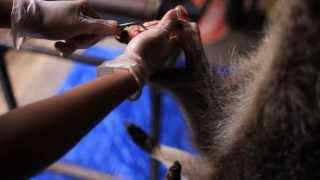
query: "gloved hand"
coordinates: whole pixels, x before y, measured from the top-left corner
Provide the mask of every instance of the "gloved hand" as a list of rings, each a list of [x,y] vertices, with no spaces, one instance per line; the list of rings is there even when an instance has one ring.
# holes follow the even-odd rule
[[[184,20],[187,16],[187,11],[181,6],[179,6],[167,12],[163,18],[155,25],[150,29],[142,32],[131,40],[126,49],[123,55],[124,57],[128,56],[133,57],[139,57],[135,59],[136,63],[140,65],[140,71],[145,81],[153,74],[167,63],[167,59],[177,46],[178,38],[176,33],[179,28],[180,21]],[[154,22],[151,23],[154,24]]]
[[[107,61],[100,66],[99,66],[97,70],[98,76],[101,76],[105,74],[112,73],[114,68],[118,68],[127,69],[142,89],[144,82],[148,80],[152,74],[153,74],[167,63],[168,56],[174,51],[177,44],[179,38],[175,32],[179,29],[179,21],[181,21],[181,17],[186,17],[187,13],[185,9],[181,7],[178,7],[167,12],[165,16],[158,22],[152,22],[147,30],[138,32],[129,43],[124,53],[116,59],[111,61]],[[134,100],[138,98],[141,91],[141,89],[131,97],[131,100]]]
[[[86,48],[96,43],[106,36],[115,34],[117,27],[117,21],[104,20],[100,19],[94,11],[89,7],[87,0],[77,0],[69,1],[65,0],[59,1],[29,0],[14,0],[12,11],[12,20],[13,34],[14,38],[24,37],[43,38],[51,40],[65,40],[65,42],[61,41],[57,42],[55,46],[58,50],[64,53],[71,53],[77,49]],[[18,45],[16,41],[14,45]]]

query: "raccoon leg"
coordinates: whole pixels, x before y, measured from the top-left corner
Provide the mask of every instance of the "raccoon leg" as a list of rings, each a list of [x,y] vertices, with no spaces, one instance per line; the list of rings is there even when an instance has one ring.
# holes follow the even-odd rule
[[[141,129],[133,124],[129,124],[127,127],[127,131],[130,136],[135,143],[146,152],[150,154],[152,157],[160,162],[168,168],[172,166],[175,162],[176,161],[178,161],[183,164],[186,163],[188,164],[193,162],[195,158],[194,156],[189,153],[180,150],[156,143],[154,139],[148,135]]]
[[[206,160],[199,157],[194,156],[187,152],[182,151],[178,149],[158,144],[149,136],[142,130],[138,127],[130,123],[127,127],[127,131],[135,143],[141,148],[148,153],[155,159],[160,162],[168,168],[170,168],[173,164],[177,164],[176,161],[184,168],[181,170],[181,176],[187,179],[191,180],[199,178],[202,179],[206,179],[211,171],[209,171],[209,165]],[[179,165],[174,165],[175,168]]]
[[[166,180],[181,180],[181,168],[182,170],[181,164],[177,161],[175,161],[173,165],[168,169],[168,172],[166,176]]]

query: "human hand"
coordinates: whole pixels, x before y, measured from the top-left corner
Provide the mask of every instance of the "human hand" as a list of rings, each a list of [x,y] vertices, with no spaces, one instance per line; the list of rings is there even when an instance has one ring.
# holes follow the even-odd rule
[[[124,53],[120,56],[114,60],[104,62],[97,70],[98,76],[103,76],[101,75],[112,73],[114,68],[122,68],[127,69],[132,75],[140,87],[142,87],[145,81],[149,80],[150,76],[160,69],[166,64],[166,60],[170,53],[174,51],[176,47],[178,38],[176,33],[179,28],[180,21],[185,21],[188,15],[186,11],[182,6],[178,6],[178,7],[167,12],[165,16],[159,21],[153,21],[148,23],[144,23],[145,27],[141,27],[137,26],[132,28],[128,30],[129,37],[128,40],[130,41]],[[139,96],[135,96],[135,97],[131,99],[135,99]],[[139,91],[134,95],[140,94]]]
[[[200,34],[200,30],[197,23],[192,22],[188,21],[188,14],[183,6],[178,6],[173,10],[169,11],[166,15],[169,19],[174,18],[172,19],[178,18],[180,27],[174,29],[174,36],[178,38],[175,42],[175,44],[182,48],[186,56],[186,61],[187,65],[186,65],[189,75],[194,74],[192,75],[197,76],[196,74],[204,72],[202,71],[204,67],[208,67],[208,61],[206,57],[201,38]],[[146,31],[146,29],[150,30],[158,27],[161,21],[151,21],[143,24],[143,26],[137,25],[130,26],[126,30],[128,33],[128,40],[134,41],[134,38],[140,34]],[[153,57],[155,56],[151,51],[146,51]],[[175,11],[177,13],[172,13],[171,11]],[[148,48],[153,48],[152,46]]]
[[[135,57],[140,57],[136,62],[141,65],[143,72],[147,78],[166,64],[168,57],[176,48],[178,38],[176,35],[176,33],[179,28],[180,21],[185,20],[188,15],[186,10],[181,6],[179,6],[174,9],[168,11],[160,21],[154,21],[145,23],[144,25],[149,30],[141,29],[129,31],[133,36],[126,49],[124,55],[132,56],[133,53]]]
[[[155,28],[160,22],[160,20],[155,20],[151,21],[148,21],[144,23],[135,25],[132,25],[125,28],[117,33],[116,38],[119,42],[127,44],[135,37],[145,31],[148,30]],[[174,10],[175,10],[177,14],[178,20],[183,21],[187,21],[189,17],[188,18],[188,13],[186,9],[183,6],[179,5],[177,6],[176,6]]]
[[[182,27],[177,33],[179,37],[178,46],[181,47],[184,52],[186,60],[186,69],[178,68],[174,68],[164,69],[157,72],[150,78],[150,82],[159,87],[174,91],[180,91],[193,90],[194,86],[197,86],[205,81],[210,80],[209,76],[213,73],[210,65],[205,53],[203,45],[201,40],[200,31],[198,25],[193,22],[185,21],[180,23]]]
[[[55,44],[56,48],[63,53],[69,54],[78,49],[88,48],[96,43],[106,36],[115,34],[117,27],[117,22],[115,21],[105,20],[99,19],[98,15],[89,7],[87,0],[79,0],[69,1],[65,0],[59,1],[51,1],[37,0],[33,1],[29,0],[15,0],[13,8],[13,28],[16,32],[18,36],[25,36],[37,38],[42,38],[52,40],[63,40],[66,42],[60,41]]]

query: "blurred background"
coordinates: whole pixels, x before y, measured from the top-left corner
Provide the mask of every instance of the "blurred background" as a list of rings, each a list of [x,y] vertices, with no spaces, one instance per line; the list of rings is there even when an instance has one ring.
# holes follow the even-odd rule
[[[40,180],[59,179],[63,180],[76,179],[83,179],[82,174],[104,175],[104,179],[150,179],[154,180],[163,179],[166,170],[156,162],[150,159],[148,155],[136,146],[127,135],[124,127],[126,122],[132,122],[143,128],[147,132],[162,143],[197,154],[191,143],[188,130],[177,104],[169,94],[153,87],[145,86],[142,96],[137,102],[124,102],[110,114],[75,147],[60,160],[55,168],[47,170],[31,179]],[[138,21],[144,21],[161,18],[165,12],[179,4],[184,5],[188,10],[192,20],[198,22],[208,58],[213,65],[219,64],[220,69],[212,69],[225,75],[229,64],[238,57],[254,49],[263,34],[263,28],[266,20],[272,10],[275,0],[88,0],[104,19],[116,19],[121,22]],[[111,38],[107,38],[92,48],[77,52],[69,58],[61,58],[53,47],[53,42],[42,40],[27,40],[20,51],[12,49],[9,31],[2,29],[0,33],[0,78],[1,83],[0,98],[0,113],[2,114],[16,107],[21,106],[61,93],[81,84],[96,78],[95,67],[104,61],[112,59],[120,55],[126,46]],[[182,60],[183,56],[178,55],[173,57],[178,60]]]

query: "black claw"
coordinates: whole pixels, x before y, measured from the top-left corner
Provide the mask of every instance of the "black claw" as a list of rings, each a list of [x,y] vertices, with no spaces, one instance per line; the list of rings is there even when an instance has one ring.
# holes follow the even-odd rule
[[[118,33],[116,36],[116,40],[117,40],[121,43],[128,44],[130,40],[129,33],[127,30],[123,30],[119,32]]]
[[[168,174],[167,172],[166,180],[181,180],[181,172],[182,168],[181,164],[177,161],[175,161],[173,165],[168,169]]]
[[[128,123],[127,126],[127,131],[128,133],[131,137],[133,141],[145,151],[149,153],[153,153],[152,152],[157,146],[158,145],[155,140],[146,133],[140,128],[136,126],[133,124]]]

